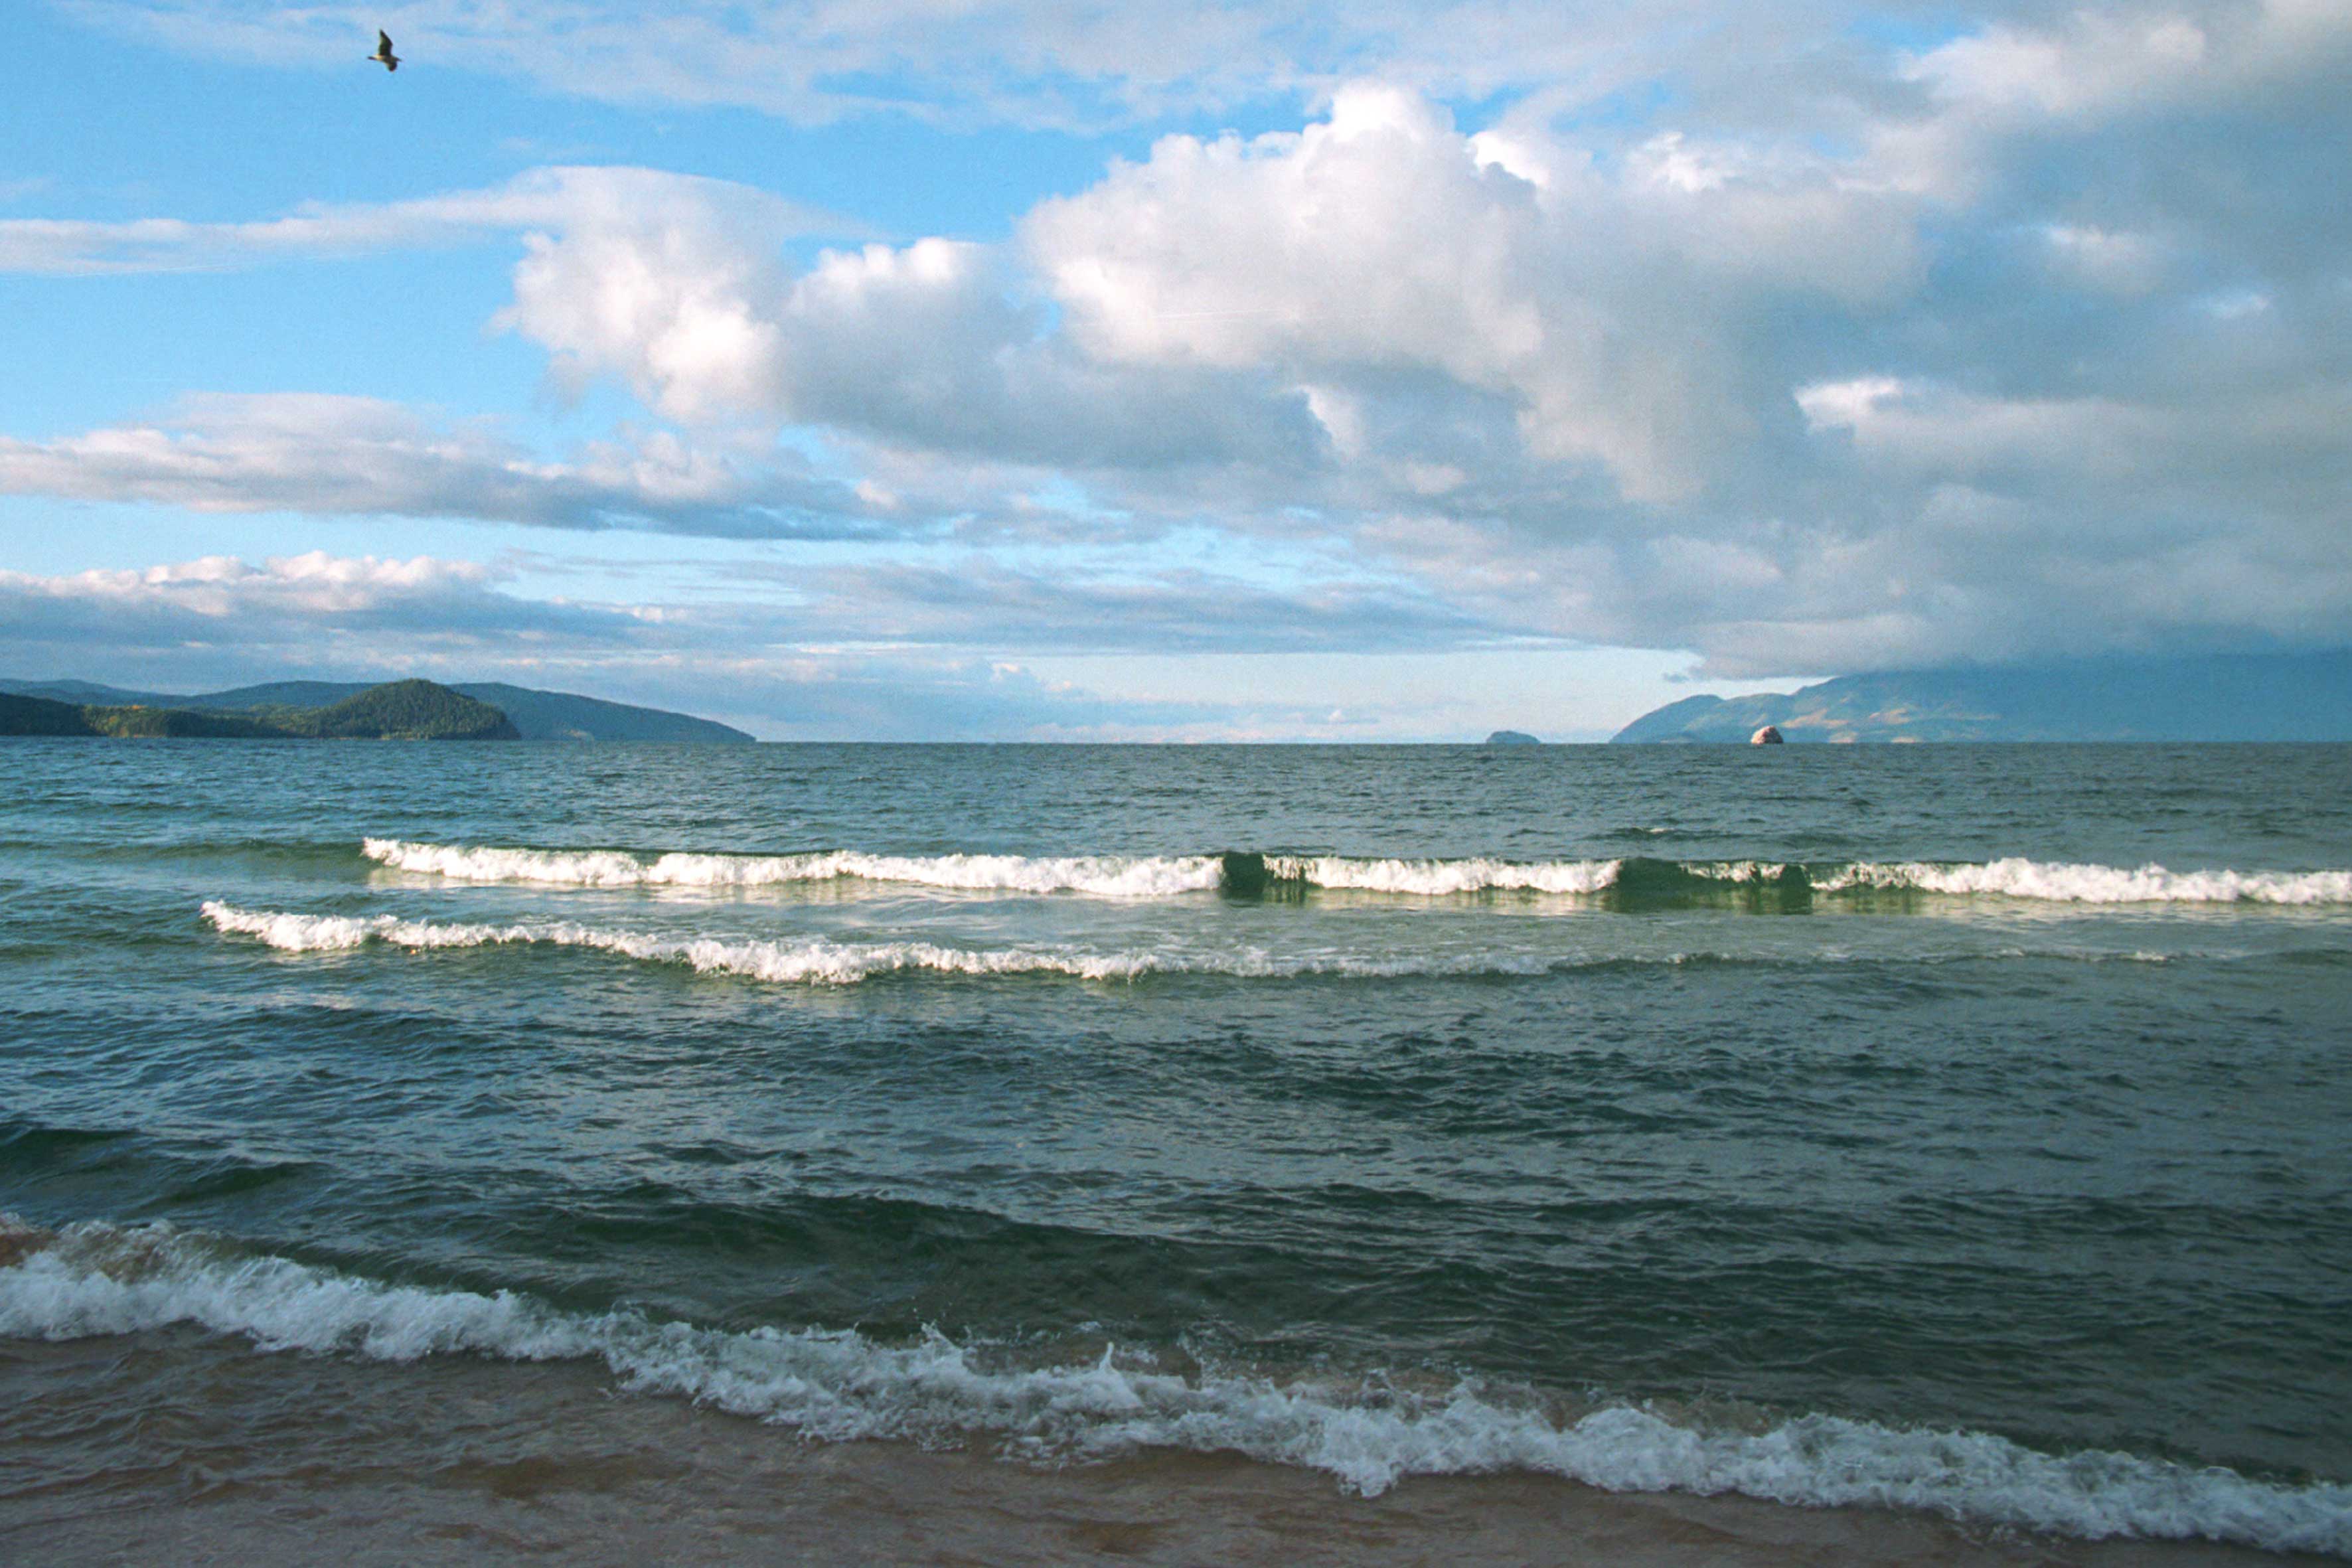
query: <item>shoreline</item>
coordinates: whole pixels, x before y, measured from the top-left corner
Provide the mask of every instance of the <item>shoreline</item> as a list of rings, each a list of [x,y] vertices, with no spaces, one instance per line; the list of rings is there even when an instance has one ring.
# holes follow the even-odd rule
[[[1471,1568],[1536,1562],[1651,1564],[1912,1563],[1939,1567],[2240,1568],[2333,1561],[2200,1542],[2074,1540],[1872,1508],[1797,1508],[1729,1496],[1612,1491],[1526,1473],[1409,1478],[1375,1499],[1347,1494],[1326,1474],[1223,1454],[1151,1449],[1097,1464],[1044,1466],[982,1446],[937,1451],[889,1440],[826,1443],[670,1397],[622,1394],[602,1371],[574,1363],[512,1363],[459,1355],[392,1365],[306,1353],[268,1353],[193,1330],[60,1342],[0,1341],[0,1405],[25,1414],[0,1440],[0,1555],[20,1564],[104,1563],[480,1563],[556,1557],[567,1562],[834,1562],[1284,1564],[1310,1560]]]

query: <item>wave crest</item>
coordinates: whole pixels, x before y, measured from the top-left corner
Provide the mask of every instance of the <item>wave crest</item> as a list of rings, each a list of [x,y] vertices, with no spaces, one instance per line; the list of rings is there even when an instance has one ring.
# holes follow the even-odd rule
[[[2024,900],[2091,903],[2254,903],[2299,906],[2352,903],[2352,870],[2334,869],[2301,872],[2216,870],[2172,871],[2153,863],[2131,869],[2090,863],[2040,862],[2020,858],[2007,858],[1982,864],[1917,862],[1894,863],[1857,862],[1830,872],[1813,882],[1819,891],[1837,891],[1856,888],[1904,889],[1958,895],[1989,894]]]
[[[1034,857],[965,854],[923,857],[880,856],[844,850],[773,857],[671,852],[648,860],[619,851],[555,851],[514,847],[449,846],[368,837],[362,846],[366,857],[396,869],[475,882],[516,882],[592,888],[672,887],[725,889],[855,879],[950,889],[1035,893],[1078,892],[1114,898],[1155,898],[1219,887],[1220,858]]]
[[[1427,859],[1267,856],[1262,858],[1269,879],[1331,889],[1347,889],[1438,897],[1488,891],[1523,891],[1573,895],[1593,895],[1615,885],[1624,863],[1612,858],[1521,863],[1493,858]]]
[[[1986,862],[1933,861],[1786,862],[1761,859],[1670,860],[1640,858],[1515,861],[1486,857],[1435,858],[1312,856],[1241,852],[1170,857],[967,855],[883,856],[844,850],[777,856],[668,852],[648,858],[620,851],[454,846],[368,837],[362,846],[367,858],[396,869],[457,880],[606,889],[659,887],[729,889],[855,879],[951,889],[1150,900],[1213,890],[1244,896],[1305,888],[1433,898],[1507,891],[1581,897],[1622,894],[1664,897],[1769,889],[1797,897],[1882,891],[2092,904],[2162,903],[2313,906],[2352,903],[2352,870],[2172,870],[2152,863],[2136,868],[2011,857]]]
[[[1731,1492],[1790,1505],[1897,1507],[2084,1537],[2204,1538],[2277,1550],[2352,1554],[2352,1488],[2327,1482],[2294,1488],[2114,1451],[2048,1455],[1984,1433],[1897,1428],[1815,1413],[1756,1430],[1707,1428],[1639,1405],[1609,1405],[1567,1420],[1533,1400],[1466,1381],[1438,1394],[1384,1385],[1370,1399],[1357,1384],[1206,1373],[1194,1379],[1122,1364],[1111,1350],[1095,1363],[1016,1369],[991,1365],[984,1345],[961,1345],[933,1331],[913,1344],[884,1344],[850,1331],[765,1328],[734,1332],[628,1313],[572,1314],[511,1289],[489,1293],[390,1284],[257,1254],[162,1225],[129,1228],[88,1222],[68,1226],[0,1269],[0,1334],[64,1340],[190,1325],[250,1341],[263,1352],[340,1352],[394,1363],[460,1353],[525,1362],[599,1361],[631,1391],[683,1396],[821,1439],[946,1441],[986,1432],[1030,1458],[1098,1459],[1150,1447],[1223,1452],[1326,1471],[1354,1491],[1377,1495],[1405,1476],[1519,1470],[1559,1476],[1614,1491]]]
[[[1213,973],[1244,978],[1434,976],[1538,973],[1552,966],[1547,959],[1498,956],[1373,958],[1341,954],[1279,957],[1256,949],[1198,955],[1152,952],[1095,953],[1038,948],[965,949],[917,942],[840,942],[813,938],[794,941],[667,937],[562,921],[504,925],[247,910],[214,900],[200,906],[203,917],[224,933],[248,935],[283,952],[297,952],[347,951],[374,943],[416,949],[538,945],[581,948],[772,983],[852,984],[883,973],[920,971],[968,975],[1055,973],[1092,981],[1132,981],[1150,974]]]

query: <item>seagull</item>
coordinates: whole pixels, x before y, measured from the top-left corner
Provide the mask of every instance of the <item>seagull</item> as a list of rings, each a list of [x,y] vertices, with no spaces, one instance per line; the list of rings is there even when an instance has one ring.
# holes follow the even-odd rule
[[[380,29],[378,49],[375,54],[366,58],[371,61],[383,64],[388,72],[395,71],[400,62],[394,53],[394,47],[388,34]]]

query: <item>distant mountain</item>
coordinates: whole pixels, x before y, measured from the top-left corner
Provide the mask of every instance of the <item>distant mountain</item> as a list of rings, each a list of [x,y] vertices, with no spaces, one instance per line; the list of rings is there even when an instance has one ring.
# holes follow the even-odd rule
[[[168,699],[173,704],[231,711],[265,708],[318,708],[332,705],[372,689],[373,683],[292,680],[253,685],[219,691]]]
[[[754,737],[729,726],[687,715],[566,693],[539,690],[499,683],[465,682],[445,688],[500,710],[524,740],[600,742],[625,741],[749,743]],[[297,680],[276,682],[191,695],[131,690],[70,679],[37,681],[0,679],[0,692],[85,705],[198,710],[230,713],[270,710],[326,708],[374,689],[369,683]]]
[[[170,706],[186,703],[188,699],[178,695],[122,689],[75,679],[36,681],[0,679],[0,693],[37,698],[76,705],[132,705]]]
[[[318,707],[270,706],[238,712],[190,707],[77,704],[39,697],[0,693],[0,735],[69,735],[139,738],[519,740],[517,729],[499,709],[426,680],[404,680],[363,689],[341,701]]]
[[[1492,747],[1535,746],[1542,743],[1537,736],[1512,730],[1499,730],[1490,733],[1483,744]]]
[[[755,737],[721,723],[688,715],[565,693],[537,690],[499,683],[460,683],[454,689],[502,709],[527,740],[584,741],[624,741],[714,743],[751,743]]]
[[[2221,656],[2192,658],[2085,660],[2036,667],[1945,669],[1841,677],[1787,694],[1688,698],[1646,714],[1612,737],[1616,742],[1745,742],[1762,725],[1775,725],[1788,742],[2108,741],[2352,741],[2352,650],[2316,654]]]

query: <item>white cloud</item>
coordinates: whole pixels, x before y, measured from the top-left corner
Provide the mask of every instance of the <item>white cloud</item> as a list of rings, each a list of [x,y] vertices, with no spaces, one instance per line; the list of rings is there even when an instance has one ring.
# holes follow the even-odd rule
[[[771,452],[754,465],[658,431],[630,444],[594,443],[566,462],[540,461],[482,422],[435,424],[399,405],[338,395],[191,395],[161,420],[108,427],[42,443],[0,437],[0,493],[173,505],[202,512],[295,511],[312,515],[439,517],[589,530],[622,527],[726,537],[839,537],[883,531],[887,514],[846,486],[820,479]]]
[[[533,237],[502,323],[548,348],[566,376],[619,375],[661,413],[681,421],[826,425],[893,447],[1015,463],[1121,467],[1247,462],[1298,465],[1316,441],[1301,399],[1254,374],[1176,368],[1141,373],[1094,363],[1047,328],[1042,307],[992,248],[939,237],[824,253],[804,273],[787,275],[773,252],[732,229],[683,219],[659,226],[601,226]]]
[[[1118,166],[1096,188],[1037,208],[1025,227],[1027,249],[1067,313],[1073,338],[1103,362],[1140,366],[1268,367],[1344,415],[1329,432],[1343,450],[1364,442],[1364,403],[1388,377],[1423,373],[1504,403],[1530,458],[1598,468],[1620,494],[1637,502],[1686,500],[1772,416],[1738,341],[1773,315],[1829,303],[1866,310],[1911,283],[1920,262],[1907,202],[1839,183],[1836,168],[1817,159],[1758,160],[1669,138],[1604,172],[1570,141],[1521,130],[1503,159],[1496,143],[1459,133],[1443,110],[1392,89],[1360,85],[1339,93],[1328,122],[1254,141],[1164,138],[1145,164]],[[1429,471],[1427,454],[1399,454],[1406,475]]]
[[[478,563],[421,556],[405,560],[336,556],[317,551],[252,564],[235,557],[211,556],[137,570],[99,570],[49,576],[0,571],[0,647],[48,651],[61,658],[226,648],[236,658],[294,657],[304,664],[343,658],[373,642],[477,647],[499,637],[608,637],[619,625],[607,614],[512,598],[496,590],[492,573]]]
[[[236,226],[0,226],[0,257],[55,270],[210,263],[519,227],[529,235],[503,325],[547,349],[562,376],[615,378],[688,435],[543,465],[470,426],[381,431],[352,416],[289,438],[249,408],[0,447],[0,482],[22,490],[246,507],[751,529],[762,510],[1068,543],[1189,525],[1327,551],[1345,608],[1292,637],[1397,615],[1434,638],[1513,633],[1699,648],[1717,669],[1813,669],[2102,647],[2352,637],[2342,476],[2352,451],[2352,213],[2328,176],[2352,128],[2352,10],[2320,0],[2187,0],[2160,6],[2020,3],[1905,15],[1927,37],[1908,53],[1864,44],[1843,9],[1662,1],[1591,22],[1515,5],[1113,10],[1101,5],[675,8],[635,21],[598,0],[505,6],[497,30],[460,5],[419,0],[394,17],[436,58],[548,78],[595,50],[631,61],[635,86],[588,74],[583,91],[741,100],[815,117],[845,109],[835,73],[883,67],[882,96],[1024,120],[1126,113],[1268,83],[1330,95],[1299,131],[1254,138],[1176,135],[1025,216],[1002,246],[937,237],[785,259],[806,216],[740,187],[630,171],[552,172],[533,186]],[[1097,619],[1231,630],[1168,573],[1122,601],[1112,574],[1067,560],[929,584],[877,565],[859,581],[919,637],[963,636],[991,595],[1055,647],[1055,584]],[[223,29],[205,47],[291,59],[343,47],[341,17],[227,0],[98,6],[122,26]],[[797,489],[743,454],[745,432],[792,428],[836,456],[842,484]],[[1474,127],[1421,87],[1522,90]]]

